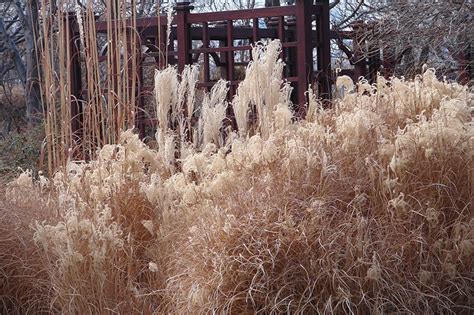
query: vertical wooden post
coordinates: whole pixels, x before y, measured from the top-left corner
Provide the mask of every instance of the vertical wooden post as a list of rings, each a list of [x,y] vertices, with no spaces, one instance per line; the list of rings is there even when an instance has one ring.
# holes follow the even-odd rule
[[[204,67],[203,72],[204,70],[203,80],[207,85],[210,81],[210,70],[209,53],[205,52],[204,55]],[[209,49],[209,34],[208,23],[204,21],[203,26],[203,48],[207,49],[208,47]],[[206,85],[206,90],[208,91],[211,89]]]
[[[259,31],[259,19],[257,18],[253,18],[252,21],[252,36],[251,43],[255,45],[256,45],[259,40],[260,40]],[[253,60],[252,49],[253,48],[249,49],[249,59],[252,60]]]
[[[223,51],[222,51],[218,53],[219,59],[219,63],[218,68],[219,70],[218,75],[221,79],[228,80],[227,73],[226,64],[227,66],[227,53]],[[227,40],[219,40],[218,43],[218,48],[227,47]]]
[[[304,115],[305,95],[307,89],[313,78],[313,67],[312,44],[311,10],[312,6],[312,0],[296,0],[296,27],[298,47],[297,48],[297,75],[298,77],[297,94],[298,112]]]
[[[297,47],[291,47],[287,49],[286,64],[287,62],[287,76],[291,77],[293,76],[297,76],[297,58],[296,54],[297,50]],[[289,17],[285,22],[289,30],[289,31],[286,35],[286,41],[290,42],[294,42],[296,37],[295,22],[296,22],[295,17]],[[296,93],[294,93],[292,98],[295,99],[294,94]]]
[[[235,79],[234,74],[234,51],[232,50],[228,50],[227,53],[227,61],[226,59],[227,67],[227,79],[230,83],[230,95],[234,95],[235,88],[233,84]],[[233,20],[228,19],[230,20],[227,20],[226,28],[227,40],[227,47],[231,49],[234,45],[233,24]]]
[[[190,28],[187,20],[187,16],[194,7],[193,7],[189,1],[178,1],[175,7],[176,13],[177,29],[178,51],[178,68],[179,72],[183,71],[186,65],[191,63],[192,59],[190,52],[191,46]]]
[[[278,24],[278,39],[280,40],[281,46],[285,41],[285,20],[284,16],[280,16],[277,18]],[[285,63],[287,62],[286,57],[285,49],[282,47],[280,57]],[[287,67],[285,67],[285,70],[287,70]]]
[[[68,70],[69,79],[71,90],[70,94],[71,102],[71,130],[75,141],[79,143],[82,139],[81,131],[82,125],[82,82],[80,58],[80,51],[78,46],[79,34],[74,31],[77,27],[77,20],[75,14],[69,14],[67,18],[65,27],[67,32],[65,45],[68,47],[69,55],[67,57],[70,62],[70,67]]]
[[[229,101],[231,101],[234,94],[235,96],[236,88],[235,84],[234,65],[235,59],[234,50],[230,50],[234,45],[234,33],[233,20],[229,19],[226,23],[227,48],[230,48],[226,53],[227,57],[226,64],[226,75],[230,85],[229,87],[229,91],[227,95]],[[235,117],[232,106],[227,106],[226,112],[228,117],[232,117],[231,121],[232,127],[235,131],[237,128],[236,122],[234,118]]]
[[[156,40],[155,40],[158,49],[159,55],[154,59],[158,60],[158,69],[162,70],[162,69],[166,68],[170,58],[169,53],[174,50],[174,41],[172,36],[170,33],[169,45],[167,42],[167,36],[166,38],[167,31],[167,27],[166,16],[159,14],[157,20],[158,18],[158,34],[156,34]]]
[[[329,0],[318,0],[317,2],[320,6],[321,9],[317,24],[319,37],[318,54],[318,61],[319,71],[318,84],[320,97],[324,100],[329,100],[331,97],[332,75],[331,70],[331,54],[330,31],[330,17]]]
[[[252,21],[252,37],[253,43],[257,43],[260,40],[259,35],[259,19],[257,18],[253,18]]]

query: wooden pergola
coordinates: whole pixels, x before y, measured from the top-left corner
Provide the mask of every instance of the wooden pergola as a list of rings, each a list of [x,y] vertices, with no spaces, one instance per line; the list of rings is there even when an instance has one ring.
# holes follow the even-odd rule
[[[303,113],[308,86],[313,85],[322,99],[329,99],[331,95],[332,76],[331,71],[330,24],[329,5],[328,0],[320,0],[315,3],[311,0],[296,0],[294,5],[246,10],[200,13],[192,13],[193,7],[190,2],[178,2],[175,8],[176,13],[171,24],[170,39],[167,44],[166,34],[168,21],[165,15],[135,19],[133,26],[139,37],[139,45],[148,47],[146,51],[140,51],[138,72],[138,89],[137,98],[143,97],[141,91],[152,90],[152,86],[145,86],[142,82],[143,75],[142,62],[146,57],[153,57],[158,69],[166,63],[177,65],[179,71],[183,70],[185,66],[202,60],[203,74],[198,86],[204,88],[209,88],[216,82],[210,78],[211,62],[220,69],[220,76],[230,82],[230,97],[235,93],[239,80],[236,74],[236,67],[242,66],[242,62],[236,60],[236,55],[252,50],[252,45],[260,41],[270,39],[279,39],[282,45],[282,58],[286,64],[284,74],[286,80],[290,82],[294,89],[292,98],[298,112]],[[80,33],[76,22],[70,18],[70,47],[72,99],[81,99],[84,91],[88,87],[82,82],[80,54],[76,43]],[[96,21],[96,29],[98,33],[107,33],[110,26],[107,21]],[[73,102],[73,114],[79,118],[81,109],[77,101]],[[80,120],[72,121],[74,130],[80,129]],[[108,49],[104,49],[101,57],[103,61],[107,58]],[[144,122],[138,120],[137,124],[142,131]],[[138,99],[137,104],[143,104],[143,99]],[[133,21],[127,21],[131,26]]]

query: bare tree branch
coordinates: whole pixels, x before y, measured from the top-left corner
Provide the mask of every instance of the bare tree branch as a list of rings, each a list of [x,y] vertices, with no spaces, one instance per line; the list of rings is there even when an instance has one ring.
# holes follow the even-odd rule
[[[21,79],[24,85],[26,83],[26,74],[27,72],[26,67],[21,57],[20,51],[17,46],[11,38],[6,29],[3,18],[0,17],[0,41],[4,42],[5,47],[9,52],[15,66],[17,72]]]

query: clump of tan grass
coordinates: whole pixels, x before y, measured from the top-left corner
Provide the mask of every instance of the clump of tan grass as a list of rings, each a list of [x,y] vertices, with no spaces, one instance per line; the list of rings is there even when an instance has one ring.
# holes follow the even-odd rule
[[[40,203],[29,203],[23,200],[19,203],[19,199],[12,201],[2,196],[0,203],[0,288],[0,313],[7,314],[50,313],[59,312],[51,302],[49,275],[47,260],[43,250],[34,244],[34,231],[30,224],[35,221],[41,222],[45,220],[55,223],[56,217],[49,211],[52,209]],[[25,197],[32,193],[32,187],[24,189]],[[5,194],[4,183],[2,183],[2,194]],[[38,195],[34,195],[33,201],[37,201]],[[26,181],[27,186],[32,182]]]
[[[474,131],[472,119],[472,95],[466,87],[437,80],[434,72],[429,70],[412,81],[379,79],[375,86],[359,81],[328,109],[323,109],[311,91],[308,114],[305,120],[294,120],[288,96],[288,86],[282,81],[277,42],[255,49],[253,62],[232,103],[239,129],[233,132],[223,127],[226,85],[223,81],[198,104],[190,92],[164,95],[187,90],[180,85],[194,86],[194,81],[179,76],[173,68],[157,73],[158,150],[149,149],[131,130],[121,134],[118,144],[105,145],[91,162],[70,162],[51,179],[35,179],[28,173],[8,187],[9,196],[23,202],[26,190],[30,199],[50,206],[51,218],[35,223],[33,236],[41,267],[31,266],[47,273],[46,279],[38,277],[47,288],[41,302],[65,313],[139,312],[152,313],[406,313],[467,313],[472,312],[474,235],[473,196],[474,162]],[[193,127],[190,118],[200,107],[201,130],[191,135],[182,131]],[[1,261],[0,270],[16,260],[9,258]]]
[[[118,142],[121,133],[135,126],[137,118],[143,109],[138,105],[138,71],[141,61],[141,46],[136,26],[136,11],[128,8],[137,6],[135,0],[120,2],[108,0],[99,5],[96,1],[85,1],[81,6],[76,2],[61,0],[53,4],[45,0],[40,1],[41,36],[37,35],[39,58],[42,68],[40,79],[43,94],[45,137],[44,155],[48,164],[47,170],[51,176],[58,167],[65,167],[69,158],[86,158],[95,157],[96,149],[105,145]],[[106,60],[101,60],[101,52],[98,44],[100,37],[96,24],[98,7],[102,6],[102,17],[107,21],[107,32],[103,35],[106,39]]]

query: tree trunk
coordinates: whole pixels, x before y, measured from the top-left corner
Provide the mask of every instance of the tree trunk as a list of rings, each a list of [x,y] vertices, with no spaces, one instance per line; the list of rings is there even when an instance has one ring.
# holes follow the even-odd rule
[[[27,80],[26,81],[26,96],[27,118],[29,127],[32,127],[40,122],[42,118],[42,114],[41,93],[39,79],[39,70],[37,50],[36,37],[38,34],[38,4],[36,0],[27,0],[26,5],[26,19],[25,23],[28,27],[24,28],[25,32],[26,56]]]
[[[430,51],[430,47],[428,45],[424,45],[420,53],[419,60],[418,58],[417,74],[419,74],[423,72],[423,67],[428,61]]]
[[[408,47],[404,55],[404,69],[403,73],[405,74],[405,77],[412,79],[416,73],[415,64],[415,59],[413,49],[413,47],[409,46],[411,47]]]
[[[21,23],[25,41],[25,45],[26,51],[25,55],[26,71],[26,75],[23,80],[24,81],[26,102],[26,115],[28,123],[28,127],[32,127],[36,125],[41,121],[42,115],[41,92],[39,80],[39,68],[36,41],[36,37],[38,34],[38,2],[35,0],[26,0],[25,7],[26,12],[23,11],[21,0],[15,0],[14,3],[19,19]]]
[[[5,26],[4,19],[0,16],[0,41],[4,43],[5,46],[9,53],[10,57],[12,60],[19,78],[24,85],[26,82],[26,70],[25,65],[22,59],[21,54],[17,46],[10,36],[7,32],[7,30]]]

